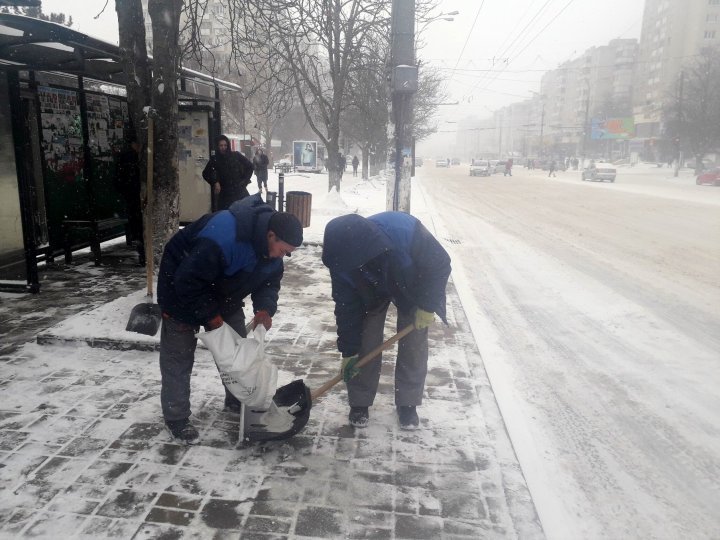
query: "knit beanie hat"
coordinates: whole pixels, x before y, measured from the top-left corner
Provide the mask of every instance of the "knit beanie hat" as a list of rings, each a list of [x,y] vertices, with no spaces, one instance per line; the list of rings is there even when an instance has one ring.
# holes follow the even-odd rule
[[[301,245],[303,240],[303,229],[300,221],[295,215],[285,212],[275,212],[270,218],[268,225],[268,229],[274,232],[279,239],[293,246],[297,247]]]

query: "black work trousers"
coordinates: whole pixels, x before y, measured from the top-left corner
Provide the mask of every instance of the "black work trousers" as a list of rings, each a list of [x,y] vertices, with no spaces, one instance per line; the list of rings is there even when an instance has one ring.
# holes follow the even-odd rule
[[[399,341],[395,373],[395,406],[414,406],[421,405],[427,371],[428,355],[428,332],[426,328],[421,330],[414,330]],[[350,380],[347,386],[349,405],[367,407],[373,404],[380,378],[382,353],[376,358],[364,366],[358,375]],[[383,333],[387,311],[389,306],[389,302],[369,312],[364,316],[361,348],[358,356],[362,357],[384,341]],[[397,332],[414,322],[415,315],[414,310],[410,312],[397,312]]]
[[[160,342],[161,399],[162,410],[165,421],[179,420],[188,418],[191,414],[190,403],[190,382],[194,361],[197,339],[195,335],[200,328],[179,322],[171,318],[164,316],[162,322]],[[229,324],[241,337],[246,337],[244,311],[240,309],[231,316],[225,318],[225,324]],[[226,403],[239,405],[239,401],[225,387]]]

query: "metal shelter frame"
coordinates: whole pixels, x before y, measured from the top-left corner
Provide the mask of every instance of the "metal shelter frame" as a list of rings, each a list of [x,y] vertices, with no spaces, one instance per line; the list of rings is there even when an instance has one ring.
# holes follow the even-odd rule
[[[28,141],[23,139],[24,127],[20,99],[34,93],[37,104],[38,78],[54,81],[49,86],[78,91],[84,141],[85,164],[90,162],[90,149],[87,143],[87,116],[86,93],[107,93],[106,84],[116,88],[114,95],[123,99],[126,79],[120,60],[119,46],[55,23],[18,15],[0,13],[0,71],[7,77],[22,226],[26,283],[0,282],[0,290],[39,292],[38,262],[51,261],[58,252],[58,246],[38,245],[36,231],[38,226],[37,215],[33,208],[32,195],[34,187],[27,171]],[[221,118],[220,91],[241,92],[241,86],[182,66],[178,82],[178,100],[181,104],[212,109],[211,140],[220,134]],[[92,174],[86,166],[85,174]],[[149,57],[151,69],[153,60]]]

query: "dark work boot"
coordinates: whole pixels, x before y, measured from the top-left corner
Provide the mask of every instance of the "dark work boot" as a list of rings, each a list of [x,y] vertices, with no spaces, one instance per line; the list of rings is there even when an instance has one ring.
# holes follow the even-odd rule
[[[199,436],[198,432],[194,426],[190,423],[188,419],[180,419],[182,420],[168,421],[165,422],[173,437],[187,444],[190,444],[197,440]]]
[[[353,406],[350,410],[349,417],[349,421],[352,426],[358,428],[363,428],[367,426],[369,421],[369,412],[368,407],[357,407]]]
[[[417,414],[415,406],[398,406],[397,410],[401,429],[408,430],[413,430],[418,429],[419,425],[419,418]]]

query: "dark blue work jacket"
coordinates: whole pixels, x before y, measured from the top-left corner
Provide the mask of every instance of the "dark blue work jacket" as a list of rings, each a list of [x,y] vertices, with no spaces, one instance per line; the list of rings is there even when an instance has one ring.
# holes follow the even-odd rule
[[[206,215],[176,233],[166,245],[161,262],[158,283],[158,302],[163,311],[178,321],[194,325],[202,325],[217,315],[230,315],[242,307],[244,297],[251,295],[253,311],[266,310],[271,316],[275,314],[284,266],[281,258],[269,259],[267,239],[268,221],[275,211],[257,194],[233,203],[229,209]]]
[[[450,256],[416,217],[400,212],[385,212],[366,218],[354,214],[338,217],[329,222],[324,233],[323,262],[330,270],[338,336],[338,348],[344,357],[357,354],[361,346],[362,324],[366,313],[385,302],[392,301],[400,311],[409,312],[417,308],[436,313],[446,324],[446,285],[451,271]]]

